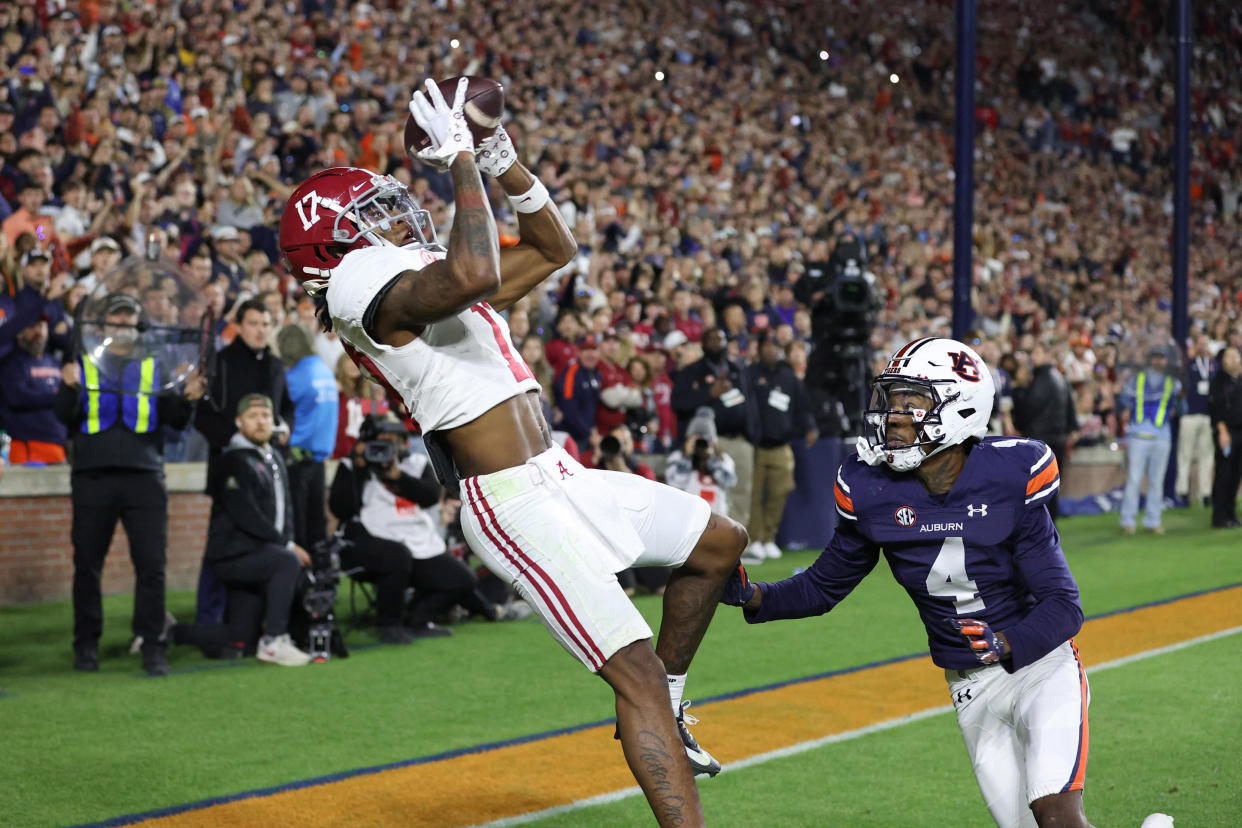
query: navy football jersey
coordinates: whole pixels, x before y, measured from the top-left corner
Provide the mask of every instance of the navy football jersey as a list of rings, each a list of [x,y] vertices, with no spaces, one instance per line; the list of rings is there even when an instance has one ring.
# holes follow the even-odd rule
[[[995,631],[1004,632],[1013,654],[1003,663],[1010,672],[1037,660],[1078,632],[1083,618],[1077,589],[1044,502],[1059,486],[1059,473],[1053,453],[1040,441],[989,437],[972,446],[961,474],[948,494],[931,495],[913,473],[897,473],[883,465],[871,467],[852,456],[841,465],[833,491],[839,519],[836,533],[813,566],[787,580],[763,585],[760,611],[747,619],[754,622],[819,615],[837,605],[874,567],[882,550],[893,574],[913,599],[927,630],[931,656],[939,667],[964,670],[980,666],[963,637],[950,625],[950,618],[971,618],[986,621]]]

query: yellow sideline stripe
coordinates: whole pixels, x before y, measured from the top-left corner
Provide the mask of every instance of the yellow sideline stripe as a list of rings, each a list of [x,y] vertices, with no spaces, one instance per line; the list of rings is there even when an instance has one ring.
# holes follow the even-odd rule
[[[609,725],[528,743],[331,782],[318,786],[231,802],[140,823],[149,826],[193,827],[294,825],[447,827],[475,824],[550,808],[635,785]],[[695,734],[724,763],[949,704],[943,673],[926,658],[890,664],[704,705],[705,715]],[[1089,621],[1076,640],[1085,665],[1099,664],[1242,625],[1242,586]]]

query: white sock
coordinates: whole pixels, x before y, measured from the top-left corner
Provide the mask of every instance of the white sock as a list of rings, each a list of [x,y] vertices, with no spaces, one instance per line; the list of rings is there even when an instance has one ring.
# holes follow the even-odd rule
[[[674,715],[680,714],[683,695],[687,677],[687,674],[675,675],[667,675],[668,686]]]

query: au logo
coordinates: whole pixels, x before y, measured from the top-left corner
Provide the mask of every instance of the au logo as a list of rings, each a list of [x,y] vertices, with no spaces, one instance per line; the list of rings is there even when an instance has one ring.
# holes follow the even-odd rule
[[[909,527],[914,525],[917,520],[917,513],[912,507],[906,506],[902,506],[895,512],[894,517],[897,524],[904,527]]]

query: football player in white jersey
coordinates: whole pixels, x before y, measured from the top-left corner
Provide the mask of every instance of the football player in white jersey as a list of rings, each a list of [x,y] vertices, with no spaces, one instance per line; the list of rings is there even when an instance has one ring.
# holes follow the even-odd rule
[[[553,442],[540,408],[537,382],[512,345],[502,312],[576,255],[576,243],[546,189],[520,162],[503,126],[476,148],[463,114],[464,79],[450,104],[431,81],[410,103],[411,115],[432,141],[416,157],[451,174],[455,193],[453,228],[446,248],[438,244],[429,217],[396,179],[353,168],[332,168],[309,177],[291,195],[282,218],[279,241],[286,264],[315,299],[321,324],[336,331],[362,369],[400,396],[424,435],[443,482],[461,488],[463,529],[474,552],[530,604],[562,646],[613,687],[623,752],[660,825],[701,825],[704,821],[693,775],[718,773],[720,764],[699,747],[686,728],[682,697],[686,671],[747,540],[744,528],[723,516],[711,515],[705,501],[637,476],[584,468]],[[663,619],[654,651],[651,631],[622,590],[615,574],[635,565],[675,566],[663,599]],[[502,251],[479,171],[497,178],[517,214],[520,242]]]

